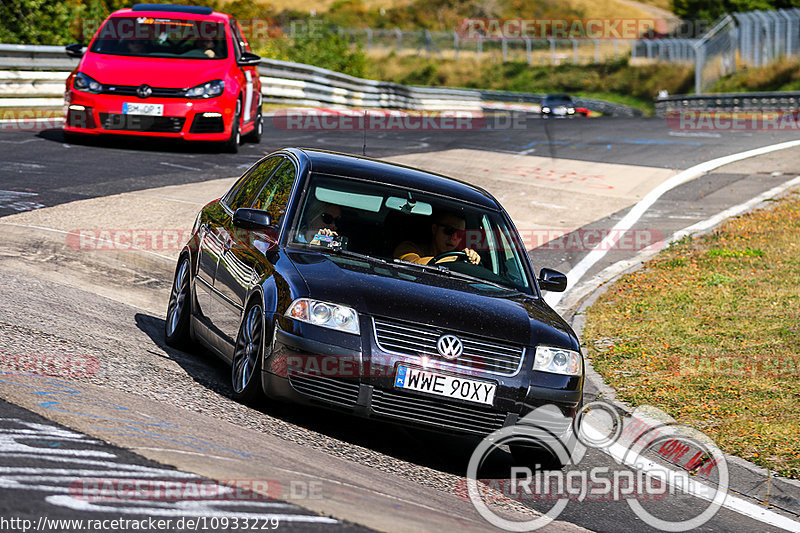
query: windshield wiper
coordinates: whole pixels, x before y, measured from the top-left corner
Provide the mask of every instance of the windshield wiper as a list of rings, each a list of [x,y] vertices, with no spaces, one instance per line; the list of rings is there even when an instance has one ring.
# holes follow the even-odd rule
[[[457,277],[461,279],[472,281],[477,281],[508,291],[515,291],[519,292],[518,289],[505,286],[501,284],[452,270],[443,265],[433,266],[424,264],[405,261],[395,258],[393,263],[396,265],[411,267],[417,267],[429,271],[434,272],[452,277]]]
[[[509,291],[515,291],[520,292],[516,289],[498,283],[474,276],[455,271],[449,270],[450,274],[461,279],[478,281],[482,283],[490,285],[494,287]]]
[[[379,258],[356,252],[339,248],[325,248],[316,251],[319,251],[323,253],[329,253],[366,260],[374,261],[385,264],[389,264],[386,260]]]

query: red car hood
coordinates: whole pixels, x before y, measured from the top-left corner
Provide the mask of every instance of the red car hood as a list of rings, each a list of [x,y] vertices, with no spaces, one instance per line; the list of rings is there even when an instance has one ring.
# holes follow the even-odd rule
[[[154,87],[189,88],[214,79],[224,79],[226,61],[212,60],[197,60],[131,57],[90,53],[86,55],[81,63],[79,70],[103,84],[125,85],[136,86],[143,84],[147,84]]]

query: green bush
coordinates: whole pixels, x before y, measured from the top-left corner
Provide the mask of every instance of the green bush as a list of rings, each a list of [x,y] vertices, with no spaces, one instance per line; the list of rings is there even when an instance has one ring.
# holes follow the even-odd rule
[[[324,26],[310,25],[309,31],[301,33],[288,40],[273,42],[259,49],[269,57],[313,65],[358,77],[363,77],[367,70],[367,58],[362,48],[358,44],[352,45],[347,37],[338,33],[334,27],[328,25]]]

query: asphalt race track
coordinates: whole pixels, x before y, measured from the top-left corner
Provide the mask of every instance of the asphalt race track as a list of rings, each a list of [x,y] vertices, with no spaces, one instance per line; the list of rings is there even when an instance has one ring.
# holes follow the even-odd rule
[[[283,528],[320,531],[373,529],[395,531],[459,527],[465,530],[493,530],[457,492],[475,440],[439,437],[333,413],[282,405],[244,406],[231,400],[227,369],[210,356],[168,349],[163,343],[163,311],[124,304],[45,272],[58,258],[43,258],[28,270],[16,268],[24,254],[0,247],[0,355],[72,354],[97,363],[94,371],[78,375],[73,385],[0,374],[0,513],[36,522],[41,515],[54,518],[148,518],[157,507],[161,516],[174,518],[194,507],[185,501],[145,502],[140,510],[88,509],[84,500],[70,507],[63,498],[75,497],[76,480],[121,476],[120,472],[156,472],[159,479],[282,479],[284,490],[269,501]],[[356,131],[286,131],[267,127],[260,145],[244,144],[237,155],[217,153],[213,147],[107,138],[78,145],[64,143],[60,130],[0,132],[0,217],[63,205],[78,200],[237,176],[265,153],[288,144],[361,154],[365,135]],[[467,149],[493,154],[523,155],[681,170],[716,157],[795,139],[793,132],[684,132],[669,130],[661,119],[542,120],[528,116],[517,128],[474,131],[366,132],[366,155],[379,158]],[[800,173],[797,150],[775,153],[727,166],[677,187],[657,201],[635,227],[668,235],[783,184]],[[551,529],[569,531],[659,531],[641,520],[623,500],[571,501]],[[765,531],[800,530],[798,522],[781,522],[783,529],[725,507],[698,531]],[[690,496],[676,496],[645,503],[652,515],[676,521],[696,515],[707,503]],[[589,250],[548,246],[530,251],[534,264],[569,271]],[[321,498],[288,491],[286,479],[306,481],[316,475],[323,481]],[[583,277],[588,280],[619,261],[632,258],[641,250],[611,251]],[[604,453],[590,449],[578,468],[625,469]],[[631,209],[625,208],[576,230],[609,229]],[[490,460],[486,477],[507,476],[511,463],[508,455]],[[171,273],[168,268],[138,288],[147,291],[166,291]],[[81,472],[57,472],[53,457],[69,458]],[[142,418],[163,420],[159,430],[135,431]],[[264,513],[264,501],[235,509],[242,515]],[[523,503],[542,514],[552,507],[552,501]],[[739,471],[736,488],[759,483]],[[87,458],[102,458],[107,464],[86,464]],[[587,402],[599,392],[587,385]],[[105,416],[87,415],[104,408]]]

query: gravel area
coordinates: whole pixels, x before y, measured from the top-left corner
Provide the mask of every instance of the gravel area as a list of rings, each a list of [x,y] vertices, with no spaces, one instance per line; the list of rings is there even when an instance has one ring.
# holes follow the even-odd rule
[[[463,474],[476,440],[435,435],[351,416],[333,411],[266,401],[255,409],[230,399],[229,367],[207,352],[185,353],[163,345],[163,318],[74,287],[10,269],[0,259],[0,276],[5,281],[0,286],[0,353],[3,370],[13,370],[14,362],[44,356],[60,356],[98,361],[96,373],[68,378],[136,394],[262,432],[400,477],[454,495],[463,484]],[[497,506],[517,513],[530,514],[530,509],[510,501]],[[488,468],[507,472],[508,457],[497,457]]]

